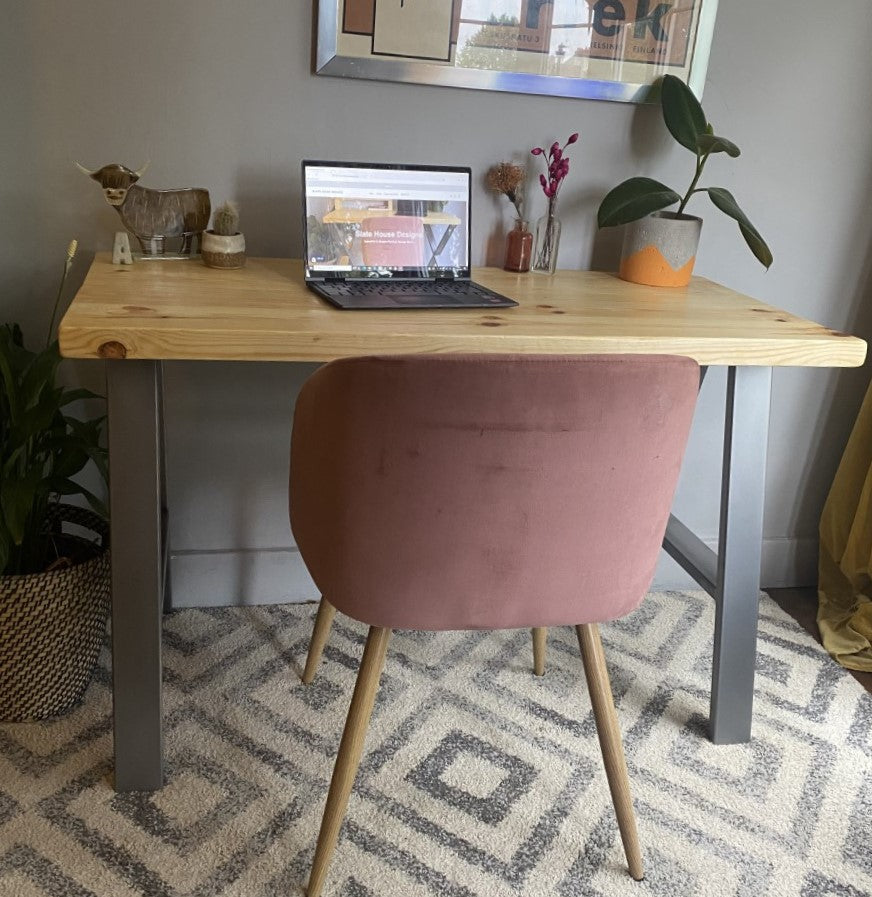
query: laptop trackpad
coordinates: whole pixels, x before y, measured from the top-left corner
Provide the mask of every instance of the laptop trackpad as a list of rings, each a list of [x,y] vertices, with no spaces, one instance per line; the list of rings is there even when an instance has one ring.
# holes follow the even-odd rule
[[[453,296],[437,293],[426,293],[422,292],[418,293],[394,292],[387,290],[383,290],[380,295],[390,298],[399,305],[411,305],[411,306],[436,302],[445,305],[449,305],[462,304],[458,298]]]

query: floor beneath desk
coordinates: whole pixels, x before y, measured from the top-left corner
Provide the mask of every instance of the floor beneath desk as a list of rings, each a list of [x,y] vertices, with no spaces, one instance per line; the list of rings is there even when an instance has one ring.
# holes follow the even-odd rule
[[[363,760],[325,893],[412,897],[467,894],[534,897],[596,893],[605,897],[661,895],[835,894],[872,894],[862,769],[870,733],[869,695],[852,677],[825,668],[832,662],[803,628],[766,596],[760,606],[761,650],[753,743],[717,746],[706,739],[708,661],[716,605],[701,591],[652,592],[634,617],[604,625],[646,864],[646,884],[635,887],[628,877],[571,626],[551,632],[545,677],[532,676],[529,632],[394,634]],[[0,725],[0,894],[84,894],[106,897],[122,894],[302,896],[366,627],[338,615],[314,683],[299,682],[316,608],[310,604],[196,609],[174,612],[163,620],[168,783],[159,795],[112,791],[111,672],[106,650],[83,702],[68,714],[33,726]],[[761,804],[779,811],[761,815]]]
[[[765,590],[781,608],[793,618],[820,643],[820,637],[816,621],[817,605],[817,590],[813,588],[784,588]],[[855,671],[849,671],[865,688],[868,692],[872,693],[872,673]]]

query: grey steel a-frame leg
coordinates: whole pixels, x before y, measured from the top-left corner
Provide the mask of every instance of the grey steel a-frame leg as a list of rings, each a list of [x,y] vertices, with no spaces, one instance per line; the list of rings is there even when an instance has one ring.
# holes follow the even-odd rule
[[[677,519],[671,516],[663,547],[716,600],[716,613],[710,711],[710,732],[712,741],[719,744],[747,742],[750,738],[752,719],[762,544],[765,474],[771,389],[771,368],[745,366],[728,368],[718,552],[714,552]]]
[[[162,509],[163,500],[162,398],[160,361],[122,360],[107,361],[108,417],[108,440],[110,464],[110,499],[113,678],[115,754],[115,790],[157,790],[163,783],[162,705],[161,698],[161,623],[166,572],[165,537]]]

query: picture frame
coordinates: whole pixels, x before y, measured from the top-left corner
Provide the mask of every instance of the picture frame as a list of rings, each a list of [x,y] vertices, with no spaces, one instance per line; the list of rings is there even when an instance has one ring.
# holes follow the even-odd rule
[[[673,73],[685,81],[699,98],[702,94],[719,0],[318,0],[315,72],[321,75],[404,82],[487,90],[640,103],[655,99],[653,87],[662,74]]]

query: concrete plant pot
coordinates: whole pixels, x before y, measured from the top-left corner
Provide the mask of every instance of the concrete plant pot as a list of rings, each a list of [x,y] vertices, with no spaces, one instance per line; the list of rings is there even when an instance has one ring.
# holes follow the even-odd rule
[[[619,277],[630,282],[655,286],[677,287],[687,285],[692,274],[703,220],[694,216],[665,211],[660,211],[625,225],[625,231]]]

